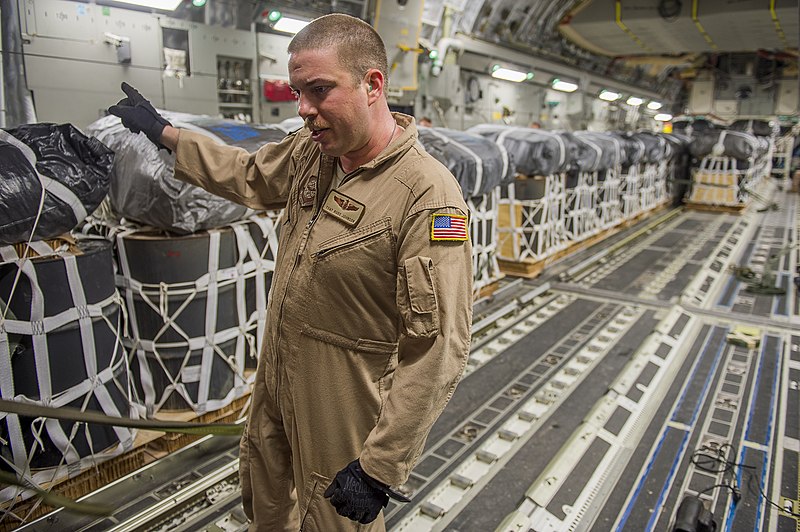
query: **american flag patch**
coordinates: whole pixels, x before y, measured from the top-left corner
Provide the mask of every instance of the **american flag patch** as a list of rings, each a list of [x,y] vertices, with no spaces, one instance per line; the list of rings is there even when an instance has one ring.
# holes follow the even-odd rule
[[[464,241],[468,240],[467,225],[467,217],[462,215],[440,214],[433,214],[431,226],[431,240]]]

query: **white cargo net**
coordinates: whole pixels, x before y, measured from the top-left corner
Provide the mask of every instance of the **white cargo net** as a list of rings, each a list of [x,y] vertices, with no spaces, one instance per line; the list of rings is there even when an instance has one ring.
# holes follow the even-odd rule
[[[208,272],[194,280],[178,283],[145,283],[133,278],[125,239],[136,234],[136,229],[118,232],[116,237],[121,273],[117,278],[117,285],[123,293],[129,310],[130,333],[124,341],[130,352],[131,366],[138,364],[140,385],[144,395],[137,406],[142,414],[150,417],[163,407],[172,394],[178,394],[197,414],[224,408],[250,391],[254,376],[245,374],[246,357],[257,359],[261,348],[266,321],[267,295],[267,274],[274,271],[274,259],[277,255],[276,212],[263,216],[255,215],[244,221],[234,223],[225,228],[208,230]],[[191,338],[178,322],[180,315],[197,297],[206,295],[204,336]],[[234,327],[217,331],[217,308],[221,289],[235,284],[236,317]],[[209,398],[213,362],[216,356],[229,368],[233,376],[233,385],[223,398]],[[146,304],[161,318],[163,324],[153,338],[144,337],[135,305],[137,299]],[[233,230],[238,253],[236,265],[220,269],[220,241],[223,231]],[[177,370],[168,368],[160,351],[183,349],[185,353]],[[248,314],[246,306],[246,286],[249,279],[254,279],[255,310]],[[249,233],[253,224],[261,231],[265,244],[260,250]],[[161,338],[170,331],[180,336],[180,341],[165,342]],[[224,352],[220,345],[235,340],[235,349],[232,354]],[[197,393],[193,395],[187,387],[189,383],[198,385]],[[170,299],[181,303],[170,313]],[[157,380],[168,382],[162,391],[156,384]],[[199,366],[191,361],[201,351]]]
[[[84,410],[93,398],[107,416],[130,417],[130,412],[120,410],[108,390],[115,385],[126,398],[130,397],[126,356],[121,338],[124,327],[124,307],[117,291],[99,302],[88,303],[79,271],[78,258],[62,246],[54,250],[48,243],[30,241],[27,246],[43,257],[56,257],[62,260],[67,276],[72,303],[67,309],[54,315],[46,315],[44,283],[37,275],[34,262],[20,257],[13,246],[0,246],[0,265],[14,264],[29,282],[31,293],[30,320],[21,320],[7,314],[9,309],[4,307],[0,325],[0,395],[5,399],[58,408],[69,405]],[[0,412],[0,420],[7,424],[9,441],[3,443],[11,448],[11,460],[0,454],[0,460],[21,478],[39,488],[54,481],[72,477],[104,460],[122,454],[132,448],[136,430],[120,427],[113,427],[118,443],[110,448],[95,450],[88,424],[80,422],[74,422],[68,434],[57,419],[36,418],[30,426],[34,442],[28,450],[23,437],[23,428],[17,415]],[[51,354],[47,336],[55,331],[77,325],[83,352],[73,362],[84,365],[86,379],[67,389],[59,390],[59,375],[52,374],[50,364],[51,356],[65,356],[64,352]],[[31,338],[39,397],[27,397],[16,392],[12,364],[13,352],[8,335],[23,335]],[[107,326],[115,338],[110,360],[106,367],[99,367],[94,328],[96,324]],[[59,465],[31,472],[31,464],[36,454],[44,449],[43,435],[49,439],[62,455]],[[29,498],[34,492],[17,487],[8,487],[0,491],[0,501]],[[91,454],[82,457],[73,444],[79,430],[83,432]],[[13,293],[2,306],[12,302]]]

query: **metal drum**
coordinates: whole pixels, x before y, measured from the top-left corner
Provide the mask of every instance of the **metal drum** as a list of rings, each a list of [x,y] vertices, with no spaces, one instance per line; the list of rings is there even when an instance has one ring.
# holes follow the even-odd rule
[[[79,243],[79,252],[25,260],[9,260],[0,264],[0,310],[8,309],[0,330],[0,377],[3,398],[36,402],[55,407],[65,406],[125,417],[130,417],[129,385],[125,351],[121,340],[123,325],[120,300],[115,287],[111,244],[106,241],[94,240]],[[64,421],[23,418],[8,414],[0,419],[0,437],[4,442],[3,451],[5,458],[24,470],[68,465],[72,473],[81,470],[80,462],[115,447],[117,452],[130,449],[133,439],[132,430]],[[0,468],[9,469],[6,461],[0,461]]]
[[[117,238],[121,277],[119,281],[129,310],[130,332],[125,344],[130,348],[132,378],[140,403],[148,417],[158,411],[192,410],[198,413],[219,409],[249,392],[251,379],[246,369],[255,367],[261,343],[266,316],[266,299],[272,276],[277,240],[273,218],[264,217],[186,236],[169,236],[162,233],[133,230],[120,234]]]

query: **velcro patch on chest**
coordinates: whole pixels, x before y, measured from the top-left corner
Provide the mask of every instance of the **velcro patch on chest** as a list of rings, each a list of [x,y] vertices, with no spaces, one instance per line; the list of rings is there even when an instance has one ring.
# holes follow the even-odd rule
[[[432,214],[431,225],[431,241],[468,241],[467,216],[451,214]]]
[[[328,195],[323,206],[323,211],[346,224],[349,226],[356,226],[363,216],[365,212],[365,205],[357,201],[352,198],[333,189]]]

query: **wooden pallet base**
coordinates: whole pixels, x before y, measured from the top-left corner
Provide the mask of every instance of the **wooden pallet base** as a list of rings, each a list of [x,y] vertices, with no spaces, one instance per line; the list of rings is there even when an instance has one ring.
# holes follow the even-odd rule
[[[52,492],[75,500],[135,471],[150,463],[195,441],[203,436],[139,430],[137,435],[133,450],[98,464],[95,468],[88,469],[74,477],[60,481],[51,487]],[[227,407],[198,416],[190,412],[157,414],[156,418],[163,421],[194,421],[200,423],[232,423],[242,416],[249,400],[249,394],[236,400]],[[6,509],[25,521],[21,522],[7,514],[0,522],[0,532],[8,532],[51,512],[56,509],[40,503],[38,497],[22,501],[7,501],[0,503],[0,510]]]
[[[581,250],[588,248],[603,240],[648,218],[666,209],[670,205],[670,200],[665,200],[653,209],[639,213],[632,217],[581,241],[572,242],[565,248],[540,260],[511,261],[502,259],[498,259],[501,272],[510,275],[528,278],[534,278],[539,276],[545,267]]]
[[[746,204],[728,205],[717,205],[698,203],[690,202],[686,202],[684,206],[688,209],[709,212],[719,212],[739,214],[746,208]]]
[[[476,300],[491,296],[499,289],[500,285],[500,281],[502,277],[480,288],[474,298]]]

